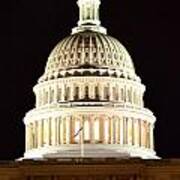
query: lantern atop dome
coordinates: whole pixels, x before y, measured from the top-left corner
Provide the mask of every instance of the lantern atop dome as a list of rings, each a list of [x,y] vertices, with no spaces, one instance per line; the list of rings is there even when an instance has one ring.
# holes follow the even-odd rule
[[[99,12],[100,0],[78,0],[77,4],[78,4],[80,10],[79,19],[78,25],[80,26],[83,25],[87,25],[87,24],[91,25],[95,25],[99,26],[100,24],[99,16]]]
[[[79,32],[85,31],[87,30],[94,31],[106,34],[106,30],[105,28],[101,26],[101,23],[99,17],[99,7],[101,3],[100,0],[78,0],[77,3],[79,7],[79,16],[78,27],[73,28],[72,33],[73,34]]]

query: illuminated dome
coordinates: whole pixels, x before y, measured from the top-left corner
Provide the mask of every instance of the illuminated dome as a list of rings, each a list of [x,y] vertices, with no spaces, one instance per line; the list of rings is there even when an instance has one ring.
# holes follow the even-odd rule
[[[100,0],[78,0],[78,4],[80,9],[80,16],[78,26],[72,29],[72,34],[58,43],[50,55],[45,69],[45,73],[41,76],[38,82],[33,89],[36,97],[36,107],[27,113],[24,119],[26,127],[26,147],[25,158],[42,158],[87,157],[91,158],[96,157],[120,157],[124,158],[139,157],[146,159],[157,158],[154,148],[153,130],[156,119],[152,112],[144,106],[143,98],[145,90],[145,86],[141,83],[141,79],[136,75],[133,63],[130,56],[127,51],[119,41],[114,38],[107,35],[105,28],[100,25],[99,14],[99,10]]]
[[[59,42],[50,55],[48,61],[45,73],[44,79],[48,79],[48,77],[56,78],[60,75],[62,70],[67,69],[77,69],[81,67],[91,67],[103,69],[102,68],[114,69],[118,70],[126,76],[131,76],[131,78],[135,78],[135,73],[133,64],[130,56],[124,46],[116,39],[105,34],[92,31],[84,31],[82,32],[75,33]]]

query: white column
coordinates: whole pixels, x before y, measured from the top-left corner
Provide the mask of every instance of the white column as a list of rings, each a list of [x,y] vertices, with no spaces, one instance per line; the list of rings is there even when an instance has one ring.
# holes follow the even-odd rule
[[[80,144],[84,142],[84,130],[82,130],[79,135],[80,137],[79,142]],[[84,123],[83,117],[81,115],[80,120],[80,128],[83,127]]]
[[[52,118],[49,118],[48,120],[49,128],[48,126],[49,130],[49,145],[52,145]]]
[[[71,138],[70,143],[73,144],[75,143],[74,139],[75,131],[75,117],[74,119],[73,114],[70,119],[70,140]]]
[[[139,145],[142,146],[143,146],[143,144],[142,139],[143,141],[142,136],[142,127],[143,129],[142,125],[142,121],[143,120],[139,119]]]
[[[100,133],[100,141],[101,143],[105,143],[104,132],[104,119],[101,117],[99,117],[100,121],[99,129]]]
[[[134,144],[132,145],[139,146],[139,131],[138,120],[134,118],[133,119],[133,130],[134,128],[133,133],[133,142]]]
[[[106,116],[104,120],[105,121],[104,126],[104,134],[105,144],[108,144],[109,140],[109,120]]]
[[[44,145],[47,146],[49,145],[49,130],[48,126],[49,122],[48,124],[48,119],[44,119]]]
[[[124,141],[123,139],[123,144],[128,144],[128,140],[127,142],[128,138],[128,125],[127,118],[125,117],[123,117],[123,130],[124,134],[123,132],[123,137]]]
[[[66,116],[63,120],[63,131],[64,129],[63,138],[64,144],[68,143],[66,142],[67,138],[66,134],[67,135],[66,123],[67,125],[67,118]]]
[[[119,144],[119,120],[116,116],[114,124],[114,130],[115,140],[115,144]]]
[[[85,97],[85,88],[83,84],[80,84],[79,87],[79,98],[82,99]]]
[[[114,132],[112,132],[113,136],[112,140],[113,144],[116,144],[116,135],[117,131],[116,124],[116,119],[117,118],[113,117],[112,122],[113,127],[112,125],[113,129],[112,131]]]
[[[132,123],[132,145],[135,145],[135,119],[133,118],[131,119]]]
[[[57,145],[61,144],[61,119],[59,116],[57,119]]]
[[[153,134],[154,130],[154,125],[152,123],[150,126],[150,148],[153,149],[154,149],[154,138]]]
[[[29,124],[30,130],[30,149],[33,149],[33,145],[34,141],[33,143],[34,140],[33,137],[34,139],[33,135],[34,137],[33,132],[33,124],[31,123]]]
[[[66,127],[65,125],[66,131],[66,144],[70,144],[70,117],[67,117],[66,120]]]
[[[27,152],[30,148],[30,142],[31,144],[30,139],[30,129],[28,124],[26,124],[26,150]]]
[[[44,137],[44,130],[45,132],[44,127],[44,119],[41,119],[42,130],[41,133],[42,147],[44,146],[44,140],[45,142]]]
[[[38,129],[38,147],[42,147],[42,135],[41,137],[42,133],[41,135],[42,131],[42,126],[41,121],[40,119],[37,123]]]
[[[56,146],[56,118],[52,118],[51,121],[51,136],[52,146]]]
[[[99,122],[100,124],[99,120],[98,115],[96,118],[95,116],[94,123],[94,133],[95,141],[98,142],[99,142],[100,136],[100,132],[99,131],[100,127],[98,126],[100,126]]]
[[[93,145],[95,143],[94,132],[94,117],[92,116],[88,117],[90,118],[90,140]]]
[[[124,125],[123,121],[123,117],[120,117],[119,122],[120,120],[120,144],[123,145],[124,141],[124,132],[123,127],[124,129],[123,125]]]
[[[34,125],[35,129],[34,127],[35,133],[34,132],[35,135],[35,148],[39,147],[38,146],[38,129],[37,120],[36,122],[35,120]]]
[[[74,84],[71,84],[70,87],[70,100],[73,101],[74,99]]]
[[[120,144],[121,137],[120,136],[120,118],[118,116],[117,121],[117,126],[116,124],[117,128],[117,144]]]
[[[55,125],[54,129],[55,133],[55,145],[58,145],[58,118],[57,117],[53,120],[55,120]]]
[[[113,130],[114,132],[113,125],[113,118],[111,116],[109,119],[109,123],[110,127],[109,125],[110,130],[109,128],[110,134],[109,132],[110,136],[110,144],[111,144],[115,143],[113,142],[114,140],[114,135]]]
[[[129,139],[127,139],[128,143],[128,145],[132,145],[132,138],[133,134],[132,131],[133,133],[132,124],[133,126],[132,119],[130,118],[128,118],[128,122],[127,125],[128,123],[127,127],[128,129],[127,128],[128,134],[127,132],[128,136],[127,138]]]
[[[60,131],[60,140],[61,144],[64,144],[64,118],[61,118]]]

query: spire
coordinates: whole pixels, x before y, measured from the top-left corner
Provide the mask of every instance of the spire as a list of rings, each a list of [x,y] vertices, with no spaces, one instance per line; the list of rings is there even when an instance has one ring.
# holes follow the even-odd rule
[[[100,23],[101,24],[99,17],[99,8],[101,3],[100,0],[78,0],[77,3],[79,7],[79,16],[78,27],[73,28],[72,30],[72,34],[83,31],[87,30],[96,31],[101,33],[105,33],[106,35],[106,29],[102,27],[101,27]]]

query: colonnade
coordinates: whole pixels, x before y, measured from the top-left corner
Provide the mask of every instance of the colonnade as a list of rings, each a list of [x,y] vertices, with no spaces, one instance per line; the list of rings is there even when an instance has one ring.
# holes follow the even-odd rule
[[[116,116],[110,117],[102,115],[95,116],[91,114],[89,115],[82,115],[74,117],[74,116],[63,117],[47,118],[34,121],[30,123],[26,124],[26,147],[27,151],[33,149],[49,146],[58,146],[64,144],[78,144],[82,143],[89,144],[116,144],[143,147],[153,149],[153,125],[145,120],[137,119],[133,118]]]
[[[39,107],[50,104],[54,103],[71,101],[88,100],[106,101],[119,102],[127,102],[133,105],[142,106],[143,106],[143,94],[144,92],[141,88],[132,86],[130,85],[117,83],[115,84],[99,82],[97,83],[80,83],[76,82],[72,83],[60,83],[56,82],[58,83],[52,83],[52,85],[45,85],[38,88],[36,88],[36,106]]]

